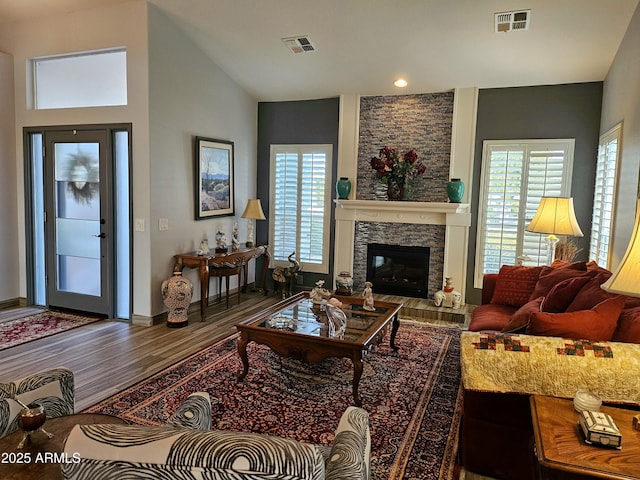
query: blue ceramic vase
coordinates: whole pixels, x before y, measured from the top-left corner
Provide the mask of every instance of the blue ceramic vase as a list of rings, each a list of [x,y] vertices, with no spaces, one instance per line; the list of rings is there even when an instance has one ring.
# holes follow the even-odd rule
[[[339,199],[347,199],[351,191],[351,181],[346,177],[341,177],[336,183],[336,192]]]
[[[458,178],[452,178],[447,185],[447,192],[450,203],[460,203],[462,199],[464,192],[464,183]]]

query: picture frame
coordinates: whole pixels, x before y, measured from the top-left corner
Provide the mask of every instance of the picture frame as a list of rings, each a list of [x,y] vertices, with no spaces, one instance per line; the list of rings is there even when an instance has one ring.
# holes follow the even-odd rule
[[[195,137],[195,183],[194,187],[195,197],[195,220],[201,220],[216,217],[234,215],[234,143],[230,141],[199,137]]]

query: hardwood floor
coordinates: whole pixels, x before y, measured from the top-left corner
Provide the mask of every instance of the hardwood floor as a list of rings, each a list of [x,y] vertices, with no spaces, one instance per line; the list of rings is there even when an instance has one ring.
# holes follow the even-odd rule
[[[64,366],[72,370],[75,376],[76,411],[82,410],[190,355],[235,331],[234,324],[280,300],[278,295],[263,296],[260,292],[241,294],[241,304],[232,306],[226,311],[224,302],[211,305],[205,322],[199,322],[199,311],[191,318],[188,327],[174,329],[162,324],[149,327],[133,326],[123,322],[104,320],[0,351],[0,382],[11,381],[45,369]],[[40,312],[40,309],[21,308],[0,310],[0,321]]]
[[[199,322],[199,310],[190,315],[189,326],[182,328],[168,328],[164,323],[150,327],[134,326],[123,322],[104,320],[41,339],[0,351],[0,382],[15,380],[35,372],[63,365],[72,370],[75,376],[76,411],[82,410],[146,378],[236,331],[234,325],[265,308],[281,300],[280,294],[265,296],[259,292],[242,293],[240,306],[231,301],[229,310],[225,309],[225,302],[214,303],[209,307],[206,322]],[[0,309],[0,322],[43,311],[33,308]],[[442,324],[464,328],[462,324],[434,320],[429,323]],[[388,301],[402,302],[409,299],[403,297],[394,297]],[[374,295],[380,301],[388,298],[383,295]]]

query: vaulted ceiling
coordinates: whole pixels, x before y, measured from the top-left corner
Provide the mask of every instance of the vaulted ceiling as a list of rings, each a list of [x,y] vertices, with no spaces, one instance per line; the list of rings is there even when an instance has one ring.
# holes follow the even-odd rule
[[[371,95],[435,92],[470,86],[487,88],[599,81],[605,78],[639,0],[298,0],[294,2],[281,0],[149,0],[170,17],[218,66],[258,100],[290,100],[331,97],[344,93]],[[16,21],[35,16],[67,12],[126,0],[0,0],[0,22]],[[495,13],[530,9],[529,30],[495,33]],[[315,48],[315,52],[293,54],[281,39],[308,35]],[[404,77],[409,85],[402,90],[392,85],[397,77]]]

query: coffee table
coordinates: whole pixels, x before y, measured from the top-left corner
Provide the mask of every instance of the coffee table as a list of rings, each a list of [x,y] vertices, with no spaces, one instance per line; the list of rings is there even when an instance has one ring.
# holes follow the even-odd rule
[[[115,416],[100,414],[75,414],[47,419],[44,425],[45,430],[55,436],[50,439],[42,432],[33,432],[21,450],[16,447],[22,438],[22,431],[19,430],[0,439],[0,479],[7,480],[45,479],[50,480],[62,479],[61,462],[61,454],[65,440],[72,429],[76,425],[103,424],[122,424],[127,422]],[[72,457],[68,461],[73,461]]]
[[[270,307],[236,326],[240,333],[240,338],[237,346],[239,355],[243,364],[243,369],[238,376],[241,381],[248,373],[249,365],[247,346],[250,341],[266,345],[277,354],[313,363],[332,357],[351,358],[354,367],[353,386],[353,398],[356,406],[362,405],[358,390],[363,370],[362,358],[374,346],[382,342],[391,323],[390,346],[396,351],[395,338],[399,326],[398,313],[403,304],[379,301],[375,301],[375,311],[363,310],[363,298],[351,296],[336,296],[343,304],[342,309],[346,315],[347,325],[343,338],[330,337],[327,316],[320,305],[314,305],[310,299],[308,292],[301,292]],[[284,325],[273,326],[269,320],[277,317],[291,320]]]
[[[629,409],[606,406],[601,407],[601,411],[611,416],[620,429],[622,436],[622,450],[586,444],[578,425],[578,414],[574,409],[572,400],[552,397],[533,395],[530,400],[536,453],[539,467],[539,474],[541,479],[561,480],[595,478],[614,480],[627,480],[640,478],[640,431],[634,430],[631,419],[639,412]]]

